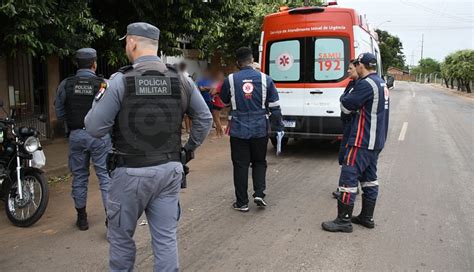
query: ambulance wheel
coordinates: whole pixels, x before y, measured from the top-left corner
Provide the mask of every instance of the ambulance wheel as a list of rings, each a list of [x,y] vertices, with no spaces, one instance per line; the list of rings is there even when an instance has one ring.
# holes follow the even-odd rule
[[[290,138],[284,137],[283,138],[281,143],[282,147],[282,150],[287,146],[289,139]],[[271,137],[270,140],[272,144],[272,145],[276,150],[277,146],[277,141],[276,137]]]

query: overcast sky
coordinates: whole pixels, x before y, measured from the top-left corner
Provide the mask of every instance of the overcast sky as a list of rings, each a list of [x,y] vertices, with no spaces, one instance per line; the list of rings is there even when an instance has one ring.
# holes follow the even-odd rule
[[[403,43],[406,59],[406,63],[410,65],[417,64],[421,56],[421,46],[422,34],[424,34],[424,47],[423,58],[430,57],[442,61],[446,55],[457,50],[464,49],[474,49],[474,10],[473,0],[338,0],[339,6],[355,8],[361,14],[367,14],[367,18],[373,27],[379,26],[379,28],[399,37]]]

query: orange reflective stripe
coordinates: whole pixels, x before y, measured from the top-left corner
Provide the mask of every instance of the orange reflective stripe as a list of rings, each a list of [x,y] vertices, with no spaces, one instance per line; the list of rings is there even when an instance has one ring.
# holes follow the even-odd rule
[[[350,160],[352,152],[354,147],[351,147],[348,155],[346,165],[350,165],[350,161],[352,160]]]
[[[355,149],[351,163],[351,165],[354,165],[355,163],[356,158],[358,149],[356,146]]]

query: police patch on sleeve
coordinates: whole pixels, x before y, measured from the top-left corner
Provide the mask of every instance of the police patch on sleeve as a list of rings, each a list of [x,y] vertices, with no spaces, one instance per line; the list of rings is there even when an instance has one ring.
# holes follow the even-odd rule
[[[140,95],[163,96],[171,96],[172,94],[171,85],[171,81],[169,77],[159,76],[136,76],[135,79],[135,87],[136,95]]]
[[[105,82],[101,82],[103,83],[100,83],[100,87],[98,92],[97,93],[95,97],[95,101],[99,101],[103,97],[108,86],[109,85]]]

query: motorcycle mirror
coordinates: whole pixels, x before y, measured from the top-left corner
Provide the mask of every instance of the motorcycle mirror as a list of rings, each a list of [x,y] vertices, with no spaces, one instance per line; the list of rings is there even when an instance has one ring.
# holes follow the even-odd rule
[[[46,121],[46,115],[45,114],[41,114],[40,116],[39,114],[38,120],[41,122],[45,123]]]

